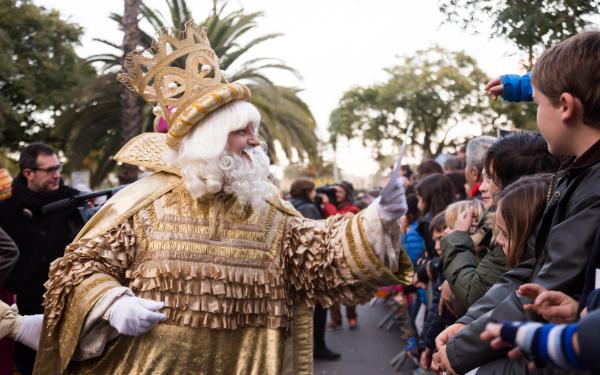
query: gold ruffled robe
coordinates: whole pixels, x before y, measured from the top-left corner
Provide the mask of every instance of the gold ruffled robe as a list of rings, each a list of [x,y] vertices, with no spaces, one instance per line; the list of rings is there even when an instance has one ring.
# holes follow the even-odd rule
[[[364,303],[371,297],[374,285],[409,283],[413,274],[409,261],[391,227],[383,228],[374,206],[355,216],[336,216],[324,221],[305,220],[287,203],[274,194],[259,213],[228,195],[207,195],[198,200],[191,198],[176,170],[168,168],[161,159],[160,152],[140,154],[139,150],[156,148],[161,136],[152,134],[134,139],[117,155],[117,159],[156,170],[154,174],[131,185],[117,194],[91,219],[73,244],[68,246],[64,256],[53,263],[46,286],[44,328],[35,368],[35,374],[75,373],[80,374],[312,374],[312,305],[317,302],[326,307],[336,303],[351,304]],[[126,286],[137,296],[164,302],[167,319],[139,337],[118,336],[103,316],[112,301],[107,295],[120,296]],[[395,248],[399,257],[397,270],[393,274],[387,267],[386,246]]]

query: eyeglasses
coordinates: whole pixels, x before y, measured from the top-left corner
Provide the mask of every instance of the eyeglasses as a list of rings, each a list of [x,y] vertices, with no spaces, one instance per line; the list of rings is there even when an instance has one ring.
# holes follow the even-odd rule
[[[64,165],[61,164],[57,165],[45,168],[28,168],[34,171],[42,171],[51,174],[57,172],[62,172],[63,168],[63,166]]]

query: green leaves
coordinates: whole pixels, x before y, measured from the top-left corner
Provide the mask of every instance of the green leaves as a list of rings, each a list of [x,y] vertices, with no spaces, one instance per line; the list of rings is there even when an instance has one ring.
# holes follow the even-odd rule
[[[589,24],[589,17],[597,14],[600,1],[596,0],[439,0],[439,8],[446,16],[447,22],[460,24],[464,29],[476,32],[482,25],[486,25],[487,19],[491,20],[492,36],[505,38],[515,43],[516,47],[528,54],[528,69],[532,66],[535,57],[542,50],[576,33]]]
[[[364,142],[374,146],[376,159],[382,159],[381,146],[386,141],[399,144],[401,137],[405,132],[408,123],[415,123],[415,135],[412,146],[421,148],[426,155],[437,155],[447,146],[454,142],[448,138],[448,130],[452,127],[461,124],[475,123],[475,117],[482,112],[483,96],[482,86],[485,80],[485,75],[479,68],[473,58],[462,52],[451,52],[438,47],[434,47],[427,50],[417,51],[414,55],[405,57],[399,64],[385,70],[390,75],[386,82],[366,87],[357,87],[344,94],[337,109],[333,111],[330,117],[330,131],[334,141],[339,135],[347,138],[362,137]]]
[[[0,0],[0,87],[0,144],[12,150],[16,150],[22,142],[28,143],[47,134],[51,128],[53,114],[71,101],[73,90],[78,84],[93,75],[93,70],[84,64],[74,51],[73,45],[79,42],[82,31],[79,26],[61,20],[58,13],[36,6],[30,1]]]

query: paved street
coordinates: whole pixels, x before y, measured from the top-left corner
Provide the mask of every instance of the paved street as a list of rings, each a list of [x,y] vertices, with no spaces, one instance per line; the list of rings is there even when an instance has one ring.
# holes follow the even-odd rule
[[[405,341],[401,339],[401,332],[397,327],[389,331],[377,328],[377,324],[390,310],[380,302],[372,306],[364,305],[357,308],[359,328],[354,331],[348,330],[346,321],[344,328],[338,331],[326,331],[326,344],[333,350],[342,354],[341,360],[333,362],[325,361],[315,361],[314,373],[318,375],[341,375],[390,374],[388,375],[411,374],[412,371],[397,372],[389,364],[390,360],[404,348]],[[341,311],[345,314],[345,307]],[[407,370],[411,366],[405,366]]]

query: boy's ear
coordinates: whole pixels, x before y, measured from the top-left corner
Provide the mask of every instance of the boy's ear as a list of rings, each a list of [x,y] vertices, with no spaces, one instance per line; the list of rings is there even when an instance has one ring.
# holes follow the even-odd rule
[[[578,116],[582,117],[582,106],[581,101],[570,93],[562,93],[559,99],[559,104],[561,111],[561,119],[563,123],[571,123]]]

